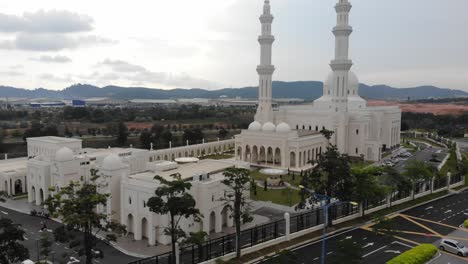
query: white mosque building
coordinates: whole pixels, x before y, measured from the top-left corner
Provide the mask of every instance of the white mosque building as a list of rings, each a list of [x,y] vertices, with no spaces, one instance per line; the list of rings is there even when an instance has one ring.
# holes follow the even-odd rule
[[[272,109],[272,76],[275,68],[272,64],[272,45],[275,39],[271,32],[273,19],[269,0],[264,1],[263,13],[260,17],[261,27],[261,34],[258,39],[261,46],[260,65],[256,68],[259,75],[259,102],[255,120],[248,128],[235,138],[236,146],[236,158],[257,166],[278,167],[298,170],[310,167],[312,162],[322,153],[328,144],[327,140],[320,132],[323,128],[334,132],[330,143],[335,144],[341,153],[345,153],[351,156],[360,157],[370,161],[379,161],[384,151],[398,147],[400,142],[401,110],[397,107],[390,106],[382,107],[368,107],[366,101],[358,95],[359,83],[357,75],[350,70],[353,64],[349,56],[349,37],[353,30],[349,23],[349,14],[352,6],[348,0],[339,0],[335,7],[337,14],[337,25],[332,29],[335,36],[335,58],[330,62],[331,71],[325,81],[323,89],[323,96],[311,104],[283,106],[276,109]]]

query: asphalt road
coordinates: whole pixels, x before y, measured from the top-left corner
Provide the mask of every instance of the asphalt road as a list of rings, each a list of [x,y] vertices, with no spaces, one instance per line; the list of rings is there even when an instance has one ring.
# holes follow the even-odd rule
[[[468,210],[468,192],[463,192],[403,212],[394,218],[396,229],[396,234],[393,239],[389,239],[370,231],[372,227],[363,227],[355,229],[330,237],[326,238],[326,262],[331,263],[336,257],[337,241],[344,239],[350,239],[362,248],[362,255],[364,263],[375,264],[385,263],[389,260],[401,253],[421,243],[432,243],[438,247],[439,243],[441,237],[458,238],[459,241],[468,245],[468,231],[458,228],[468,216],[464,215]],[[292,249],[300,259],[296,263],[306,264],[320,263],[321,251],[321,240],[315,242],[303,245]],[[429,263],[436,264],[455,264],[468,263],[468,258],[464,258],[445,252],[441,252],[440,257]],[[260,263],[273,263],[272,259]]]
[[[38,246],[39,248],[38,240],[43,232],[49,233],[51,241],[53,241],[53,236],[52,231],[56,228],[60,226],[60,224],[51,220],[45,220],[44,218],[36,217],[20,213],[0,206],[0,217],[10,218],[14,223],[22,225],[20,226],[25,232],[25,241],[22,243],[28,248],[31,260],[37,261],[38,257]],[[97,247],[102,250],[104,254],[104,259],[95,259],[93,263],[111,263],[115,264],[126,263],[136,260],[136,258],[128,256],[115,249],[111,246],[101,242]],[[76,251],[68,247],[68,244],[56,243],[54,242],[51,249],[54,253],[50,255],[49,260],[55,260],[54,263],[58,263],[63,253],[68,253],[70,257],[66,258],[68,263],[85,263],[84,259],[79,257]],[[48,229],[40,232],[41,221],[45,221]]]
[[[430,161],[431,160],[433,155],[436,154],[443,153],[444,150],[434,147],[427,147],[415,153],[410,157],[406,160],[401,161],[396,164],[394,168],[400,173],[404,172],[406,164],[410,161],[415,160],[426,162]]]

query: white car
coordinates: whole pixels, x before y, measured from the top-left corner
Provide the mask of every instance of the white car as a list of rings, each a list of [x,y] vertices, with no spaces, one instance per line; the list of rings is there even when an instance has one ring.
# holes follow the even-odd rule
[[[468,254],[468,248],[458,242],[458,241],[450,239],[442,239],[439,245],[439,249],[443,251],[446,251],[451,253],[456,254],[459,256],[466,257]]]

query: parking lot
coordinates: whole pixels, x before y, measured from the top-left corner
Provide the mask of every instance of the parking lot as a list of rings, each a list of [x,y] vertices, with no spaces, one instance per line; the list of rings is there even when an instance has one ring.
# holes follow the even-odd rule
[[[364,263],[374,264],[385,263],[394,257],[407,250],[421,243],[432,243],[438,247],[441,238],[452,238],[468,245],[468,230],[459,227],[467,217],[463,214],[468,211],[468,192],[459,193],[444,198],[403,212],[394,216],[393,220],[395,224],[394,237],[390,238],[374,232],[371,225],[365,226],[344,232],[330,237],[326,239],[326,260],[329,264],[336,258],[337,252],[337,241],[345,239],[350,239],[362,248],[362,255]],[[292,249],[296,254],[299,259],[296,263],[320,263],[321,249],[321,239]],[[468,258],[464,258],[447,252],[440,252],[440,256],[431,262],[433,264],[455,264],[468,263]],[[272,259],[261,263],[273,263]]]

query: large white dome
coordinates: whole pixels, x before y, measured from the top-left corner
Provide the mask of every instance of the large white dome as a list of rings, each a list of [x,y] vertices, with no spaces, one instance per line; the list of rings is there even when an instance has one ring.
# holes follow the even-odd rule
[[[115,154],[112,154],[104,158],[101,168],[105,170],[117,170],[122,168],[125,166],[121,158],[119,157]]]
[[[276,127],[276,131],[282,133],[290,132],[291,131],[291,127],[286,123],[283,122],[277,125],[279,126]]]
[[[357,76],[354,72],[350,71],[348,75],[349,80],[348,83],[350,89],[359,88],[359,80]]]
[[[256,121],[253,122],[249,125],[248,130],[255,131],[259,131],[263,128],[262,127],[261,123],[260,123]]]
[[[276,127],[273,123],[269,122],[267,122],[263,125],[262,129],[263,131],[270,132],[275,132],[276,128]]]
[[[73,160],[74,156],[73,152],[70,148],[66,147],[62,147],[57,151],[55,156],[55,160],[60,162]]]

